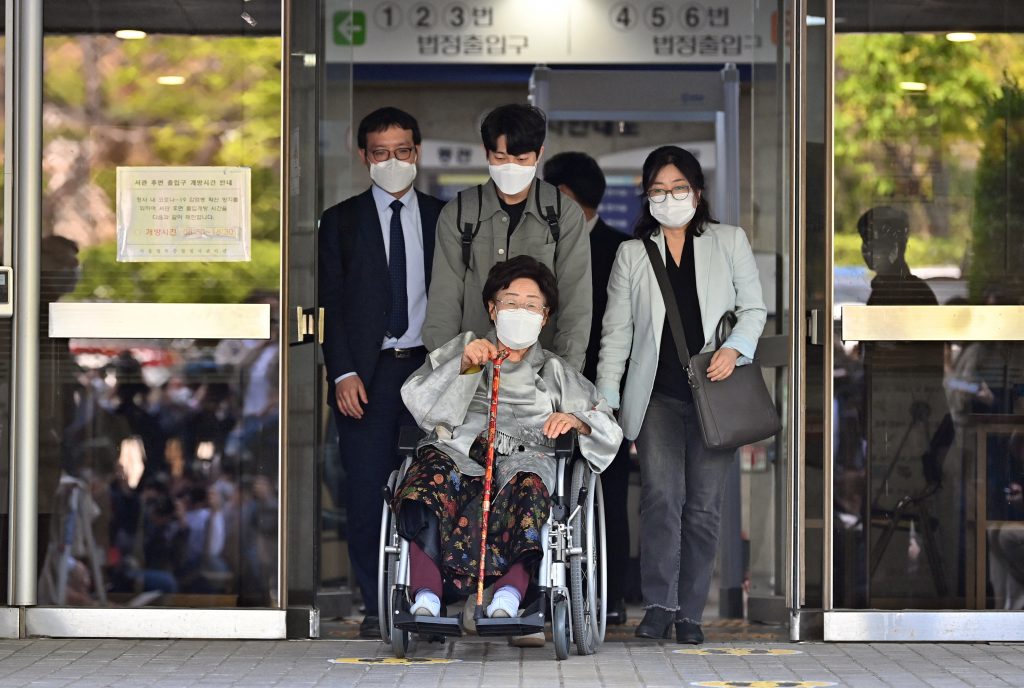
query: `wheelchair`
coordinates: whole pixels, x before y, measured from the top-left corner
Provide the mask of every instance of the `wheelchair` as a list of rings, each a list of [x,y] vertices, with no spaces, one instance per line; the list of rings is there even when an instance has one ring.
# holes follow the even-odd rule
[[[575,434],[565,434],[556,440],[557,482],[548,519],[541,529],[542,557],[535,580],[537,594],[515,618],[487,618],[477,606],[475,621],[477,635],[485,637],[518,636],[542,632],[550,619],[556,659],[567,659],[574,643],[579,655],[593,654],[604,640],[606,628],[606,543],[604,506],[600,477],[583,458],[574,461]],[[409,588],[409,543],[399,536],[391,501],[414,459],[417,445],[423,434],[418,428],[403,428],[398,445],[403,464],[392,473],[384,489],[378,564],[378,589],[381,640],[390,644],[396,657],[403,658],[412,652],[412,644],[421,639],[435,640],[461,636],[464,629],[459,616],[448,616],[444,607],[439,618],[410,615],[411,595]],[[570,468],[569,490],[566,495],[566,467]]]

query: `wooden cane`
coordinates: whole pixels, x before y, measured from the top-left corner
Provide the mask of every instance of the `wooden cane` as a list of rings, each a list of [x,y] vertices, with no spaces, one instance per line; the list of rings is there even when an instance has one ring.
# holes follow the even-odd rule
[[[489,519],[493,468],[495,451],[494,447],[496,435],[496,422],[501,363],[509,356],[509,350],[501,350],[493,361],[493,372],[488,420],[487,441],[487,453],[485,469],[484,488],[482,504],[481,533],[481,547],[476,602],[478,614],[482,611],[485,572],[486,567],[487,538]]]

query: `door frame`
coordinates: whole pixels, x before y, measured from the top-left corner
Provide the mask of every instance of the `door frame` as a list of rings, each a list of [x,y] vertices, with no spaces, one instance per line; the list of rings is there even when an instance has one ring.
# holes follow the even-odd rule
[[[5,194],[5,263],[15,257],[15,338],[13,343],[11,460],[7,606],[0,607],[0,639],[32,636],[209,639],[286,639],[287,576],[284,526],[287,522],[285,428],[286,394],[280,394],[282,415],[279,431],[279,488],[277,580],[277,606],[261,608],[154,608],[132,609],[36,606],[38,569],[37,544],[39,421],[39,337],[41,204],[42,190],[42,65],[43,31],[42,3],[35,0],[6,0],[6,58],[7,81],[5,133],[6,164],[15,170]],[[291,4],[300,0],[282,0],[282,122],[288,105]],[[289,183],[287,157],[282,157],[282,202],[280,284],[282,305],[286,296],[287,265],[284,240],[287,234],[286,200]],[[209,308],[199,303],[199,308],[251,325],[255,320],[269,321],[267,309],[240,305]],[[232,333],[232,338],[246,337],[263,331],[263,325]],[[280,350],[286,350],[289,327],[278,328]],[[149,316],[149,325],[159,325],[158,312]],[[283,355],[279,381],[287,380]],[[282,132],[282,154],[287,152],[286,130]],[[217,318],[205,318],[204,323],[216,325]],[[11,242],[16,246],[16,255],[9,252]],[[278,317],[286,315],[281,304]],[[144,304],[127,304],[137,309]]]
[[[806,346],[824,346],[821,398],[824,410],[821,429],[823,465],[822,562],[822,610],[801,610],[803,572],[806,561],[804,490],[807,431],[805,389],[802,381],[793,381],[800,398],[794,397],[794,440],[799,442],[791,491],[797,503],[791,503],[793,549],[791,579],[795,605],[791,605],[791,636],[797,641],[819,634],[824,641],[858,642],[873,641],[919,642],[1024,642],[1024,611],[982,610],[863,610],[837,609],[833,603],[834,550],[833,527],[834,493],[833,419],[832,415],[835,324],[833,248],[834,224],[834,166],[835,0],[825,0],[825,180],[824,191],[825,271],[825,303],[820,312],[808,312],[806,274],[798,277],[804,282],[791,291],[793,314],[809,313],[807,318],[794,317],[793,372],[806,381]],[[894,333],[892,326],[878,327],[878,319],[884,318],[886,307],[848,307],[846,329],[856,321],[859,333],[849,339],[917,341],[989,339],[1024,340],[1022,327],[994,326],[1000,319],[973,317],[983,325],[969,328],[971,311],[978,317],[987,306],[956,307],[968,311],[958,318],[950,311],[943,316],[923,309],[951,307],[901,307],[897,310],[914,309],[917,327]],[[799,177],[795,176],[794,230],[797,235],[790,275],[797,273],[806,257],[806,199],[798,196],[807,190],[806,167],[806,35],[808,0],[795,0],[794,63],[800,65],[795,77],[794,124],[797,134],[792,152]],[[978,548],[974,556],[984,556]],[[976,587],[984,585],[984,581],[976,581]]]

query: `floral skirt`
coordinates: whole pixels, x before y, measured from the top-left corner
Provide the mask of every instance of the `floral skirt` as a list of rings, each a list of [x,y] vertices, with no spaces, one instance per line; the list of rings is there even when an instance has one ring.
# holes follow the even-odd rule
[[[462,475],[450,458],[434,447],[425,447],[413,462],[395,498],[395,506],[399,508],[405,500],[418,501],[437,517],[440,529],[442,577],[459,593],[468,594],[474,589],[479,571],[481,549],[480,536],[484,477]],[[541,479],[533,473],[517,473],[492,499],[488,527],[485,578],[503,575],[517,560],[529,565],[541,555],[540,527],[547,521],[550,506],[550,496]]]

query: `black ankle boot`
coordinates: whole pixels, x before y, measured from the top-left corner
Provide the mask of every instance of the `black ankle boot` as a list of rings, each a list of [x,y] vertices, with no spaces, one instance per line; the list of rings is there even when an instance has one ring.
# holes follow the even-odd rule
[[[704,642],[704,636],[700,624],[689,620],[675,621],[676,642],[680,644],[688,644],[699,645]]]
[[[654,607],[647,609],[643,618],[635,630],[635,636],[640,638],[663,639],[671,639],[672,624],[674,617],[674,612],[662,608]]]

